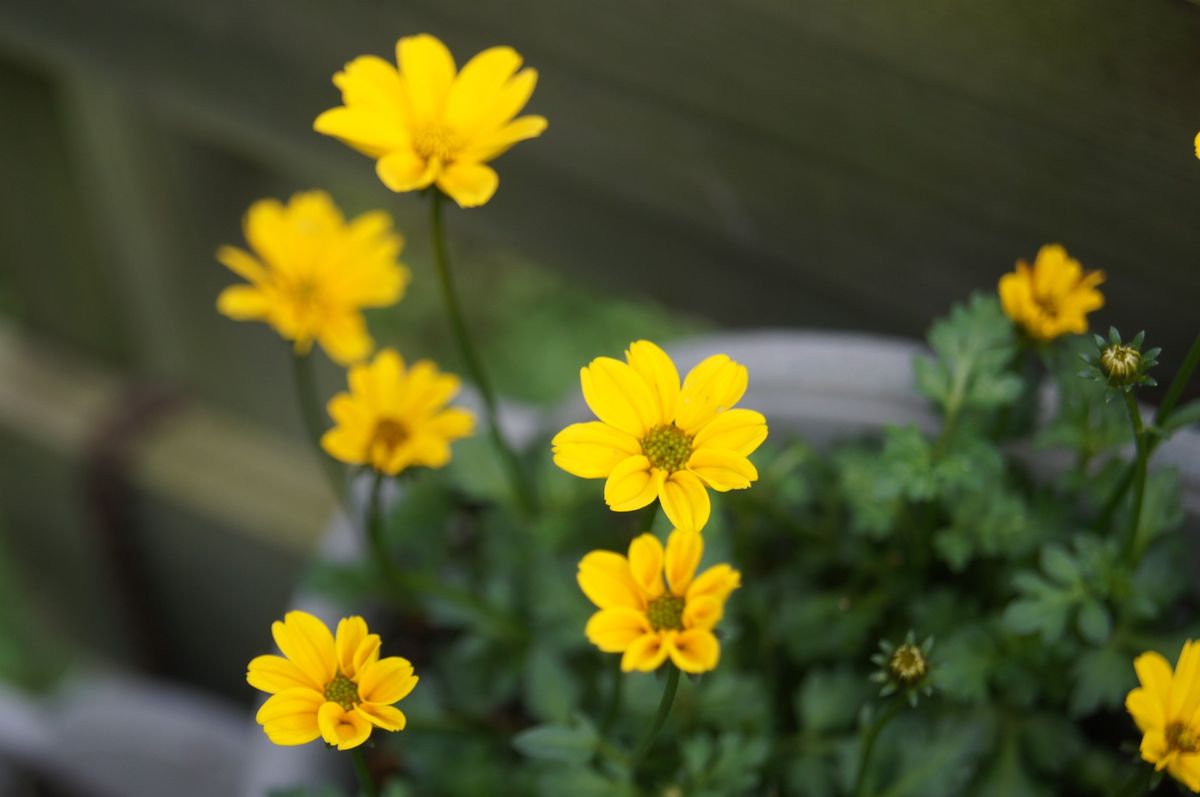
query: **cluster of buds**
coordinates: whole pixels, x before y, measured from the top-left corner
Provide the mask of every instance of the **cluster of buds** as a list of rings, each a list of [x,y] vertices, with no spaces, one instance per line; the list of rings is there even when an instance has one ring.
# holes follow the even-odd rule
[[[1098,349],[1098,354],[1085,354],[1081,355],[1088,368],[1081,372],[1080,376],[1105,383],[1116,390],[1127,392],[1140,385],[1154,386],[1158,383],[1147,372],[1157,364],[1157,357],[1162,349],[1156,347],[1142,352],[1145,332],[1140,332],[1128,343],[1123,343],[1120,334],[1115,327],[1110,327],[1108,338],[1098,335],[1094,336]]]
[[[871,661],[878,668],[869,679],[881,685],[880,696],[885,697],[899,693],[904,694],[911,706],[916,707],[920,695],[929,696],[934,692],[930,677],[930,655],[933,645],[933,637],[928,637],[918,645],[914,633],[911,629],[898,647],[888,640],[881,640],[879,644],[880,651],[871,657]]]

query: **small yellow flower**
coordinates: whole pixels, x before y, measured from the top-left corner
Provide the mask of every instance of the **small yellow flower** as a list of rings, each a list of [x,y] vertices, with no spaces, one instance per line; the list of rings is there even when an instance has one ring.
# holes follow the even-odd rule
[[[605,357],[595,359],[580,371],[584,399],[600,421],[574,424],[561,431],[552,441],[555,465],[579,478],[607,478],[604,494],[607,505],[617,512],[635,511],[658,499],[674,527],[700,531],[709,519],[711,508],[706,486],[720,492],[746,488],[759,477],[748,457],[767,437],[765,417],[749,409],[733,409],[748,387],[747,369],[724,354],[710,356],[690,371],[682,385],[673,362],[658,346],[645,340],[632,343],[626,353],[627,363]]]
[[[1200,158],[1200,133],[1197,133],[1194,139],[1194,146],[1197,159]]]
[[[392,218],[383,211],[368,212],[347,223],[329,195],[319,190],[294,195],[286,206],[270,198],[253,203],[244,220],[244,234],[253,254],[237,247],[223,246],[217,252],[217,260],[250,283],[228,287],[218,296],[218,311],[235,320],[266,321],[285,339],[294,341],[296,353],[306,354],[316,340],[331,358],[344,366],[369,356],[373,345],[361,309],[388,306],[401,300],[410,277],[409,269],[398,261],[404,239],[392,230]]]
[[[416,466],[443,467],[451,458],[450,442],[473,433],[474,417],[468,410],[445,406],[460,389],[459,378],[439,371],[434,363],[422,359],[408,368],[398,353],[388,348],[379,352],[371,363],[352,366],[348,375],[349,393],[339,393],[328,402],[328,412],[337,424],[322,436],[321,445],[328,454],[338,460],[353,465],[365,464],[387,475],[394,475],[407,468]]]
[[[522,57],[510,47],[494,47],[477,54],[458,72],[451,52],[434,36],[424,34],[399,39],[396,48],[397,67],[376,56],[359,56],[333,77],[334,84],[341,90],[343,106],[323,112],[314,122],[315,131],[332,136],[375,160],[378,178],[394,192],[421,190],[433,184],[463,207],[484,205],[498,188],[499,176],[487,164],[520,141],[539,136],[548,125],[544,117],[532,115],[515,118],[528,102],[538,79],[536,69],[521,69]]]
[[[1194,792],[1200,792],[1200,642],[1188,641],[1183,646],[1174,671],[1164,657],[1155,652],[1146,652],[1134,659],[1134,667],[1141,685],[1128,693],[1124,704],[1143,734],[1140,750],[1144,760],[1155,765],[1157,772],[1166,769],[1170,775]]]
[[[740,586],[740,573],[726,564],[718,564],[695,576],[703,551],[703,539],[697,531],[673,530],[665,548],[652,534],[642,534],[631,542],[627,558],[611,551],[592,551],[580,561],[577,580],[584,593],[600,610],[591,617],[585,631],[587,638],[603,652],[622,653],[622,671],[654,671],[669,657],[679,669],[689,673],[702,673],[717,667],[721,646],[712,631],[723,615],[725,601],[731,592]]]
[[[1041,247],[1033,266],[1022,260],[1017,262],[1016,271],[1003,275],[999,282],[999,295],[1005,313],[1035,340],[1047,342],[1066,334],[1083,334],[1088,330],[1087,314],[1102,307],[1105,301],[1097,286],[1106,280],[1103,271],[1084,272],[1079,262],[1071,258],[1061,245],[1052,244]]]
[[[369,633],[364,619],[354,616],[340,620],[335,637],[320,619],[301,611],[292,611],[271,626],[274,639],[283,656],[261,655],[248,664],[247,681],[253,687],[271,695],[255,717],[272,743],[282,745],[301,745],[320,738],[344,751],[366,742],[374,726],[387,731],[401,731],[406,725],[405,715],[393,705],[408,695],[419,681],[409,661],[399,657],[380,658],[380,636]]]

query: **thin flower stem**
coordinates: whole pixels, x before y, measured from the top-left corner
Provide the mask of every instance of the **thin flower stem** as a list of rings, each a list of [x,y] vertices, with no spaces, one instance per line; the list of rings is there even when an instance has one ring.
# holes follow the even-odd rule
[[[1131,391],[1122,391],[1132,427],[1136,449],[1136,456],[1133,480],[1133,499],[1130,522],[1130,527],[1124,550],[1126,562],[1134,563],[1139,552],[1141,512],[1144,498],[1149,452],[1139,406]]]
[[[451,269],[445,236],[442,209],[443,196],[436,188],[431,190],[431,228],[436,264],[443,298],[462,360],[482,398],[491,438],[507,469],[518,504],[527,515],[535,513],[535,500],[531,482],[520,460],[504,438],[499,425],[495,395],[468,331],[459,301]]]
[[[382,489],[384,481],[384,473],[373,469],[372,478],[364,522],[365,534],[373,557],[381,573],[388,582],[398,582],[398,575],[390,556],[383,535],[384,522],[382,503]]]
[[[378,797],[379,793],[378,788],[372,776],[361,746],[352,749],[351,752],[357,779],[359,784],[361,794],[367,797]]]
[[[602,737],[606,735],[613,725],[618,715],[622,697],[624,678],[624,673],[621,666],[621,657],[615,657],[615,663],[612,688],[608,708],[603,716],[599,730]]]
[[[886,725],[896,716],[903,704],[902,696],[898,695],[892,699],[890,704],[864,732],[860,752],[854,789],[852,793],[854,797],[863,797],[866,781],[866,776],[877,737]]]
[[[313,356],[311,352],[303,354],[293,353],[291,357],[294,387],[306,432],[310,442],[314,449],[335,500],[344,508],[346,503],[345,498],[346,483],[343,467],[324,452],[320,443],[324,430],[324,416],[319,403],[313,367]]]
[[[670,712],[677,690],[680,678],[680,670],[672,664],[668,664],[667,682],[655,717],[650,728],[631,757],[631,767],[635,773],[652,747]]]

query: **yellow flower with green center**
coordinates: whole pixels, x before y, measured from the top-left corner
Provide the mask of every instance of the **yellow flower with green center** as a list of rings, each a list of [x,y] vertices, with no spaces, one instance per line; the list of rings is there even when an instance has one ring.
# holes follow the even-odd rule
[[[352,465],[367,465],[384,474],[393,475],[413,466],[439,468],[450,462],[452,442],[473,433],[474,417],[468,410],[445,406],[460,389],[459,378],[439,371],[435,364],[424,359],[408,367],[398,353],[391,349],[383,349],[370,363],[353,366],[348,373],[349,392],[336,394],[328,403],[328,412],[337,424],[321,438],[322,448],[335,459]]]
[[[344,365],[366,358],[374,347],[362,313],[363,308],[389,306],[401,300],[410,277],[409,269],[398,261],[404,239],[392,230],[392,218],[382,210],[366,213],[347,223],[329,195],[319,190],[294,195],[286,206],[272,198],[254,202],[244,218],[244,232],[251,251],[231,246],[220,247],[216,259],[249,283],[226,288],[217,299],[218,311],[232,319],[266,321],[284,338],[294,342],[296,353],[307,354],[315,340],[337,362]]]
[[[1155,652],[1146,652],[1134,659],[1134,667],[1141,685],[1127,694],[1125,705],[1143,735],[1140,750],[1144,760],[1155,765],[1157,772],[1166,769],[1169,774],[1193,792],[1200,792],[1200,643],[1189,640],[1184,644],[1174,671],[1164,657]]]
[[[1031,337],[1039,342],[1047,342],[1066,334],[1082,334],[1088,331],[1087,314],[1104,306],[1104,297],[1097,287],[1106,280],[1103,271],[1085,272],[1078,261],[1070,257],[1061,245],[1052,244],[1041,247],[1033,266],[1022,260],[1017,262],[1016,271],[1003,275],[999,282],[999,295],[1005,313]]]
[[[627,557],[604,550],[590,552],[580,561],[577,579],[582,591],[599,609],[588,622],[585,631],[587,638],[603,652],[622,653],[622,671],[655,671],[668,657],[682,671],[699,674],[717,667],[721,646],[712,631],[723,615],[726,599],[740,584],[740,573],[726,564],[718,564],[696,575],[703,552],[703,539],[697,531],[674,530],[669,537],[666,548],[652,534],[642,534],[631,542]]]
[[[657,345],[645,340],[632,343],[626,352],[626,362],[606,357],[597,358],[581,370],[582,395],[598,421],[574,424],[561,431],[552,441],[555,464],[579,478],[606,478],[604,494],[609,508],[621,512],[638,510],[658,499],[674,527],[700,531],[709,519],[711,508],[707,487],[721,492],[747,488],[759,475],[748,457],[767,438],[765,417],[753,410],[733,408],[748,387],[747,369],[724,354],[710,356],[691,370],[681,384],[675,365]]]
[[[335,137],[376,161],[378,178],[392,191],[407,192],[434,185],[464,208],[486,204],[498,187],[499,177],[487,164],[522,140],[539,136],[548,125],[544,117],[532,115],[517,117],[530,98],[537,82],[537,72],[531,68],[521,69],[522,57],[510,47],[493,47],[474,56],[458,72],[453,56],[441,41],[427,33],[399,39],[396,48],[397,67],[377,56],[359,56],[333,77],[334,84],[341,90],[343,106],[323,112],[314,122],[315,131]]]
[[[282,745],[301,745],[319,738],[342,750],[356,747],[368,739],[373,728],[398,732],[406,726],[406,716],[393,705],[411,693],[418,680],[409,661],[399,657],[380,658],[381,637],[370,633],[364,619],[354,616],[340,620],[335,637],[321,620],[303,611],[292,611],[271,626],[274,639],[283,656],[262,654],[248,664],[247,681],[253,687],[271,695],[255,717],[272,743]]]

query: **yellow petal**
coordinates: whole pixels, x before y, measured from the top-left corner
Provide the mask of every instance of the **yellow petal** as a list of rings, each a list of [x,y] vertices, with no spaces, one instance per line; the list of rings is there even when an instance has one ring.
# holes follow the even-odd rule
[[[363,670],[366,666],[375,662],[379,659],[381,644],[381,638],[376,634],[368,634],[359,644],[357,649],[352,656],[352,669],[355,676]],[[348,677],[352,677],[350,673],[345,673]]]
[[[632,343],[626,353],[627,362],[642,378],[656,400],[657,408],[657,416],[652,425],[666,425],[674,422],[680,390],[680,378],[674,364],[666,353],[654,343],[643,339]]]
[[[704,360],[689,372],[682,387],[676,417],[676,424],[688,434],[696,434],[718,414],[733,407],[743,396],[748,384],[748,372],[744,366],[731,360],[727,355],[717,354]]]
[[[324,351],[336,362],[344,366],[352,364],[368,357],[374,345],[373,340],[367,331],[364,317],[359,312],[349,312],[328,319],[322,326],[318,340]]]
[[[584,593],[599,609],[628,608],[642,611],[645,607],[645,601],[635,582],[627,559],[619,554],[609,551],[593,551],[584,556],[578,565],[577,582]]]
[[[1184,645],[1177,661],[1172,680],[1171,697],[1168,709],[1168,716],[1190,718],[1195,714],[1200,704],[1200,643],[1187,640]]]
[[[335,746],[340,750],[352,749],[366,741],[370,734],[372,725],[366,716],[354,710],[346,711],[340,704],[326,701],[319,709],[317,718],[322,738],[329,744]]]
[[[328,628],[321,620],[303,611],[291,611],[286,614],[283,621],[273,623],[272,632],[277,645],[284,655],[295,664],[313,681],[320,684],[327,684],[336,672],[336,659],[334,639]]]
[[[362,703],[354,708],[375,726],[385,730],[394,732],[403,730],[406,725],[406,717],[403,712],[393,706],[368,703]]]
[[[424,428],[437,436],[451,440],[457,439],[471,435],[475,428],[475,417],[470,411],[459,408],[449,408],[438,413],[428,421]]]
[[[355,655],[363,641],[367,638],[369,632],[365,620],[360,616],[352,616],[340,620],[336,629],[335,642],[339,672],[349,678],[353,678],[356,670]]]
[[[379,159],[376,164],[376,174],[386,187],[395,192],[404,192],[424,189],[434,182],[441,168],[440,162],[435,159],[423,159],[408,147],[403,147],[387,154]]]
[[[752,410],[736,408],[720,413],[702,428],[695,436],[693,442],[693,449],[705,448],[722,449],[732,451],[744,457],[753,453],[766,438],[768,431],[764,415]]]
[[[448,94],[456,73],[456,66],[452,55],[442,42],[428,33],[402,38],[397,42],[397,60],[407,89],[415,123],[428,123],[441,117]]]
[[[667,580],[673,594],[681,597],[686,595],[702,556],[704,547],[702,537],[697,531],[683,530],[673,530],[668,539],[665,555],[665,572]]]
[[[576,423],[565,428],[554,437],[551,444],[556,465],[571,474],[583,478],[606,478],[619,462],[641,453],[641,445],[635,437],[601,422]]]
[[[706,570],[697,577],[688,588],[686,597],[688,604],[703,597],[709,596],[723,602],[733,590],[739,587],[741,582],[739,571],[735,570],[727,564],[718,564]]]
[[[681,631],[673,637],[669,652],[671,659],[680,670],[693,674],[706,672],[715,668],[719,662],[720,646],[714,635],[709,630],[696,629]]]
[[[1139,687],[1130,691],[1126,697],[1125,704],[1127,710],[1133,718],[1138,727],[1143,733],[1154,728],[1163,728],[1166,724],[1162,703],[1152,694],[1144,688]]]
[[[604,652],[613,653],[623,652],[637,639],[652,632],[649,621],[643,612],[631,608],[617,607],[602,610],[593,614],[585,628],[585,635],[590,642]]]
[[[1138,656],[1134,661],[1134,668],[1141,685],[1153,700],[1159,703],[1163,716],[1167,717],[1174,716],[1168,711],[1171,697],[1172,675],[1171,667],[1165,658],[1156,652],[1147,652]]]
[[[530,115],[515,119],[493,132],[480,134],[459,154],[461,159],[474,162],[485,163],[499,156],[521,141],[537,137],[547,128],[548,122],[543,116]],[[528,73],[533,77],[533,70],[525,70],[522,74]]]
[[[262,655],[250,660],[247,671],[247,683],[253,687],[267,693],[274,694],[290,689],[303,688],[319,690],[324,688],[324,684],[316,682],[295,664],[286,658],[273,655]]]
[[[282,203],[274,199],[265,199],[254,202],[248,210],[243,222],[243,229],[245,237],[252,249],[270,268],[285,269],[291,260],[289,247],[292,237]]]
[[[1180,753],[1168,767],[1169,774],[1188,789],[1195,793],[1200,791],[1200,754],[1188,754]]]
[[[370,430],[361,430],[357,428],[338,427],[327,431],[320,438],[321,448],[331,457],[346,464],[359,465],[365,463],[370,441]]]
[[[219,295],[217,301],[217,309],[221,314],[238,321],[261,320],[268,318],[271,311],[271,303],[266,294],[256,287],[245,285],[236,285],[225,288]]]
[[[369,157],[379,158],[390,152],[407,148],[409,144],[409,139],[400,123],[388,121],[390,115],[364,108],[348,107],[339,107],[325,111],[316,118],[313,127],[316,132],[336,138]]]
[[[499,180],[497,173],[490,167],[479,163],[467,161],[455,161],[444,168],[436,178],[437,186],[444,193],[449,196],[462,208],[476,207],[487,203],[498,188]]]
[[[392,704],[406,697],[420,680],[414,675],[411,663],[406,659],[399,657],[388,657],[380,659],[365,666],[356,679],[360,697],[367,702],[386,704]]]
[[[658,539],[649,533],[644,533],[635,538],[630,544],[628,556],[629,565],[633,578],[647,599],[658,598],[663,592],[663,548]]]
[[[585,401],[599,420],[640,439],[660,421],[657,403],[649,385],[635,369],[625,362],[606,357],[599,357],[581,370],[581,385]]]
[[[239,276],[252,283],[258,283],[265,279],[267,275],[265,268],[256,258],[244,250],[237,247],[223,246],[217,250],[217,260]]]
[[[622,656],[621,669],[626,672],[635,671],[649,672],[655,670],[666,660],[668,653],[668,646],[666,635],[674,632],[653,632],[644,635],[631,642]]]
[[[664,512],[673,525],[679,529],[699,531],[707,524],[711,511],[711,504],[706,488],[696,475],[685,470],[672,473],[659,487],[659,496]]]
[[[1144,733],[1140,748],[1140,752],[1143,760],[1156,765],[1156,769],[1161,769],[1168,754],[1168,747],[1164,733],[1161,729],[1152,729]]]
[[[710,595],[704,595],[688,602],[685,607],[682,619],[685,628],[711,629],[719,622],[723,615],[723,602]]]
[[[687,464],[688,470],[698,476],[706,485],[720,492],[736,489],[745,489],[758,478],[757,470],[751,462],[737,452],[703,447],[694,450]]]
[[[332,80],[341,92],[344,105],[355,110],[367,111],[379,117],[380,121],[390,127],[393,134],[403,133],[411,116],[407,93],[403,80],[395,66],[382,58],[372,55],[365,55],[352,59]]]
[[[651,468],[649,460],[644,456],[638,455],[629,457],[617,464],[608,476],[605,486],[604,495],[606,503],[613,511],[622,512],[637,510],[649,505],[660,492],[660,486],[666,476],[663,471]]]
[[[491,107],[501,99],[504,86],[521,66],[522,58],[515,50],[506,46],[498,46],[482,51],[470,59],[463,67],[450,89],[446,109],[446,122],[455,129],[468,134],[478,131],[486,121]]]
[[[315,690],[304,688],[296,688],[281,692],[269,698],[257,712],[256,719],[273,743],[284,745],[298,745],[310,742],[320,735],[317,718],[319,708],[324,701],[324,696]]]
[[[1016,322],[1023,323],[1029,314],[1029,309],[1032,303],[1032,297],[1030,293],[1030,282],[1021,269],[1017,271],[1004,274],[1000,279],[998,289],[1002,307],[1006,315]]]

